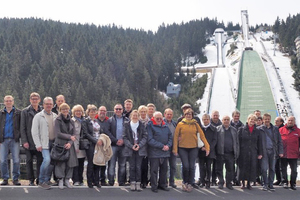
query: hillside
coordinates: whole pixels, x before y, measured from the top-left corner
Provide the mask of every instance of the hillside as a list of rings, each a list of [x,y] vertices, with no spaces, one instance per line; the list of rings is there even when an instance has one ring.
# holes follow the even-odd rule
[[[162,25],[156,34],[149,31],[119,28],[113,25],[107,26],[101,26],[63,23],[49,20],[35,19],[12,19],[2,18],[0,22],[0,77],[2,81],[0,88],[0,98],[7,94],[12,94],[15,98],[16,105],[21,108],[27,105],[29,94],[33,91],[39,92],[42,97],[49,96],[54,97],[59,94],[64,94],[69,105],[81,104],[85,107],[89,102],[98,105],[106,105],[110,110],[116,102],[122,102],[128,98],[132,98],[137,106],[151,102],[155,103],[159,109],[165,108],[167,102],[159,95],[158,91],[164,91],[170,81],[183,84],[187,81],[182,73],[178,73],[184,59],[190,56],[197,58],[197,63],[204,57],[202,51],[206,44],[205,33],[210,33],[219,25],[217,21],[207,19],[193,21],[183,24]]]

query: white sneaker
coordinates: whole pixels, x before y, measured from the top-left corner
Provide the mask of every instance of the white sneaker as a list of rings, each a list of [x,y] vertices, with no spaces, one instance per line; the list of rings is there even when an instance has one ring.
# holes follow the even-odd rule
[[[58,185],[59,189],[64,189],[63,183],[63,179],[59,179],[59,181]]]

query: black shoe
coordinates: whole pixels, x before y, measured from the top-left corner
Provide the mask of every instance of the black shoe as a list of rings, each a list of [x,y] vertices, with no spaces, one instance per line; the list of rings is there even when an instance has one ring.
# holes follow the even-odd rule
[[[45,182],[44,183],[40,183],[38,186],[38,187],[43,189],[48,190],[52,187]]]
[[[169,191],[169,188],[167,187],[158,186],[158,189],[166,191]]]
[[[29,186],[35,186],[34,181],[30,181],[29,184]],[[38,184],[37,183],[37,185],[38,185]]]
[[[231,189],[229,190],[233,190],[233,188],[232,184],[226,184],[226,188]]]
[[[293,190],[297,190],[296,187],[296,185],[291,185],[290,189],[291,188]]]
[[[211,185],[212,186],[217,186],[216,182],[212,182]]]
[[[125,183],[119,183],[119,186],[125,186]]]
[[[288,184],[286,183],[284,183],[283,186],[285,189],[288,189]]]
[[[151,188],[151,191],[155,193],[158,193],[158,190],[154,188]]]
[[[8,185],[8,180],[3,180],[1,183],[1,185]]]
[[[241,186],[241,185],[240,181],[236,181],[238,180],[234,181],[234,185],[237,186]]]
[[[93,185],[92,184],[88,184],[89,189],[90,188],[93,188]]]
[[[58,186],[58,182],[54,181],[56,182],[47,181],[46,183],[51,186]]]
[[[268,189],[268,187],[264,185],[262,189],[263,191],[267,191]]]
[[[280,185],[281,181],[278,181],[277,179],[277,181],[272,184],[274,185]]]
[[[147,186],[147,184],[142,183],[141,186],[141,188],[145,189]]]
[[[272,184],[271,186],[270,184],[269,189],[271,191],[275,191],[275,189]]]
[[[101,186],[108,186],[108,183],[104,182],[101,182]]]
[[[177,185],[173,183],[169,184],[169,186],[173,188],[177,188]]]
[[[197,184],[193,183],[195,184],[192,184],[192,187],[196,189],[200,189],[200,188]]]
[[[109,182],[109,186],[114,186],[114,183]]]
[[[253,189],[251,185],[249,184],[247,184],[247,188],[250,190],[252,190]]]
[[[97,187],[97,188],[101,188],[101,186],[102,185],[98,184],[93,185]]]
[[[205,188],[208,189],[210,188],[210,183],[208,183],[210,182],[206,183]]]
[[[223,189],[223,185],[221,184],[219,184],[218,187],[219,189]]]
[[[201,188],[205,187],[205,185],[206,184],[202,183],[198,186]]]
[[[14,180],[13,183],[13,185],[18,186],[22,185],[21,184],[18,180]]]

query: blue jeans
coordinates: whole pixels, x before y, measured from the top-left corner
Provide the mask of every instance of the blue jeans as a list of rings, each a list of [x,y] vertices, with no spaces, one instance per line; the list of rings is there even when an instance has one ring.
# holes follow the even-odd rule
[[[261,165],[262,175],[263,181],[265,186],[273,186],[274,177],[275,173],[275,165],[276,161],[275,154],[273,150],[267,150],[267,154],[262,157],[261,161]]]
[[[182,170],[183,182],[185,183],[192,184],[194,183],[195,171],[196,158],[198,157],[198,148],[183,148],[179,147],[178,149],[178,153],[181,159],[182,165]]]
[[[15,142],[15,140],[13,139],[4,139],[3,143],[0,144],[0,157],[1,167],[2,177],[4,180],[8,180],[9,179],[9,175],[8,162],[7,163],[8,157],[9,151],[10,151],[12,155],[13,165],[13,180],[18,180],[20,173],[20,160],[19,158],[20,146],[19,142]]]
[[[40,168],[39,181],[40,184],[48,181],[51,178],[48,175],[48,171],[50,163],[50,153],[49,149],[43,149],[42,152],[43,157],[43,161]]]
[[[124,146],[120,147],[121,146],[112,146],[113,155],[111,158],[111,159],[108,164],[108,176],[109,184],[112,185],[114,184],[115,170],[117,160],[118,162],[118,181],[119,185],[121,184],[125,184],[125,169],[126,157],[123,156],[122,153]]]

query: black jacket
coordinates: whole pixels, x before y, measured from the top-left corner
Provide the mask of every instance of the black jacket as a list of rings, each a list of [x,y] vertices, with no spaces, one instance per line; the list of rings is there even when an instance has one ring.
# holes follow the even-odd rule
[[[20,136],[20,124],[21,114],[21,110],[15,108],[13,115],[13,128],[14,138],[15,142],[19,142]],[[4,140],[4,133],[6,117],[6,112],[3,110],[1,110],[0,113],[0,142],[1,144]]]
[[[112,146],[116,146],[116,144],[118,140],[116,137],[116,127],[117,129],[116,125],[117,127],[116,120],[116,115],[114,114],[113,116],[109,118],[109,131],[108,135],[110,138],[112,143],[111,144]],[[122,115],[123,119],[123,127],[125,123],[129,121],[129,119],[127,117],[123,116]]]
[[[133,150],[132,148],[134,144],[134,140],[132,131],[130,123],[130,121],[124,123],[123,138],[125,146],[125,148],[123,152],[123,156],[127,157],[132,156]],[[145,127],[142,122],[139,121],[139,125],[137,129],[138,141],[138,143],[140,147],[138,151],[140,157],[141,156],[147,156],[147,142],[148,134]]]
[[[279,129],[271,124],[270,123],[273,134],[274,137],[272,138],[273,148],[273,149],[275,153],[275,157],[278,158],[279,156],[279,154],[283,154],[283,145],[280,133],[279,134]],[[266,126],[264,125],[262,125],[258,127],[260,131],[261,136],[262,148],[262,155],[265,156],[267,155],[266,144],[266,135],[268,131]]]
[[[34,109],[30,104],[29,106],[23,109],[21,113],[21,122],[20,127],[21,141],[23,146],[26,143],[30,144],[29,145],[29,149],[32,150],[36,150],[36,149],[32,136],[31,132],[32,124],[33,119],[36,114],[42,110],[42,106],[38,106],[38,110],[36,112]]]
[[[217,135],[216,128],[210,124],[207,128],[205,128],[202,126],[201,128],[203,131],[205,135],[205,137],[210,146],[210,152],[208,156],[208,158],[212,158],[215,159],[216,157],[216,153]],[[206,157],[206,151],[201,151],[203,150],[199,149],[199,157],[202,158]]]
[[[225,130],[223,125],[219,125],[216,129],[217,129],[217,140],[216,151],[217,155],[224,155],[224,148],[225,134]],[[233,145],[234,155],[235,159],[237,159],[239,155],[239,143],[237,130],[234,127],[230,126],[229,127],[230,131],[232,135],[233,141]]]

